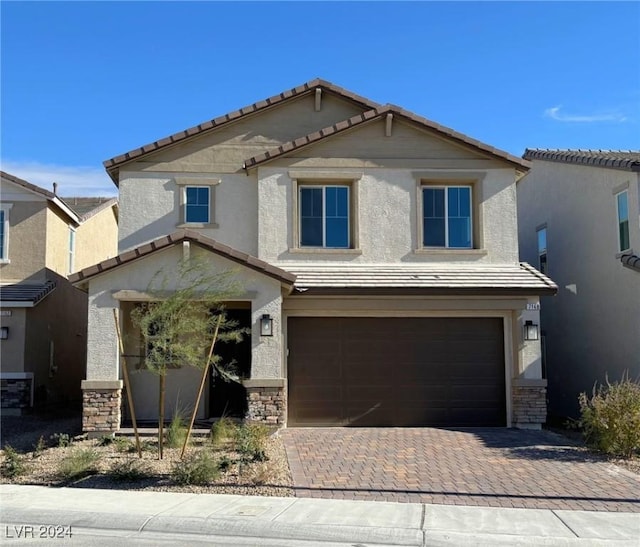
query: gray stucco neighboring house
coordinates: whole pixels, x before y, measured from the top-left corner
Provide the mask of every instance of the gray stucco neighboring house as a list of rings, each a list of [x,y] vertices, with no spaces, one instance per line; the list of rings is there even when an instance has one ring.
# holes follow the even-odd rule
[[[546,382],[542,377],[540,344],[535,335],[539,321],[539,296],[555,293],[557,285],[534,268],[518,261],[515,182],[529,170],[529,162],[392,105],[382,105],[319,79],[105,161],[105,168],[120,191],[119,256],[74,274],[73,283],[89,293],[87,374],[84,383],[84,430],[97,434],[119,428],[122,382],[113,309],[119,313],[125,334],[125,353],[133,362],[132,389],[139,419],[157,419],[157,381],[144,367],[144,347],[129,318],[132,308],[149,299],[148,283],[161,270],[172,281],[167,291],[181,287],[181,278],[172,275],[182,259],[205,258],[211,271],[232,271],[245,292],[226,307],[252,334],[239,348],[220,347],[223,357],[237,360],[243,377],[241,388],[231,388],[210,377],[198,417],[211,420],[225,413],[283,426],[365,426],[478,425],[540,427],[546,416]],[[199,373],[186,368],[169,371],[166,414],[193,403]]]
[[[560,291],[552,298],[541,298],[541,313],[545,371],[548,382],[549,413],[559,418],[578,416],[578,393],[591,393],[594,383],[619,380],[627,372],[632,379],[640,376],[640,151],[562,150],[527,149],[523,157],[532,162],[532,170],[518,184],[518,221],[521,258],[545,272],[557,282]]]

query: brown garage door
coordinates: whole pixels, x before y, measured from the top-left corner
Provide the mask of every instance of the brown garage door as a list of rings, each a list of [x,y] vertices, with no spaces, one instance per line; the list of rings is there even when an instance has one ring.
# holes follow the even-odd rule
[[[288,409],[288,423],[292,426],[323,425],[382,426],[506,426],[504,353],[502,320],[498,318],[318,318],[294,317],[288,319]]]

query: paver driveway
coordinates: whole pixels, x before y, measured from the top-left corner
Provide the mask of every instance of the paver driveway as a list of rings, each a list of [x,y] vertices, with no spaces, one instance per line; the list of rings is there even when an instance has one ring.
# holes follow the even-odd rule
[[[640,512],[640,476],[608,462],[552,432],[493,428],[453,429],[418,428],[291,428],[282,431],[297,496],[510,507]]]

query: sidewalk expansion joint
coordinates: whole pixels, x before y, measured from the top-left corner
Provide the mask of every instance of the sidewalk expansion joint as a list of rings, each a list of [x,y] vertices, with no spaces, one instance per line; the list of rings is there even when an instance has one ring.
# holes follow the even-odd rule
[[[561,516],[557,514],[556,510],[551,510],[551,513],[562,522],[563,525],[567,528],[573,533],[576,538],[580,537],[572,528]]]

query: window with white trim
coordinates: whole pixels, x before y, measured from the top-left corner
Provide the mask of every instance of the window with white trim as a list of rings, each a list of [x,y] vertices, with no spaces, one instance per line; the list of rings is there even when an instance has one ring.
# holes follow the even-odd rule
[[[616,194],[617,223],[618,229],[618,249],[620,252],[625,251],[630,249],[629,219],[628,200],[628,191],[626,190]]]
[[[13,205],[14,204],[5,203],[0,205],[0,263],[9,263],[9,230],[10,226],[9,219],[9,213]]]
[[[76,231],[73,227],[69,226],[69,238],[68,261],[68,273],[70,274],[74,272],[75,255],[76,239]]]
[[[538,262],[538,268],[541,273],[546,274],[548,270],[547,261],[547,227],[542,227],[537,230],[537,240]]]
[[[184,204],[185,208],[184,219],[186,223],[200,223],[205,224],[209,223],[210,215],[210,186],[186,186],[184,190],[185,194]]]
[[[472,186],[449,186],[423,185],[422,190],[422,200],[423,228],[422,241],[423,247],[432,248],[473,249]]]
[[[346,249],[351,247],[350,206],[350,187],[346,185],[302,185],[298,186],[299,247],[306,247]]]

